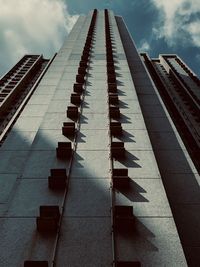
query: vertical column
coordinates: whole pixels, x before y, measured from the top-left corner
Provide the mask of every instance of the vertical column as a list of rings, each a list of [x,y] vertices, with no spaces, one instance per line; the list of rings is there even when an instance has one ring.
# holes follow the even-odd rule
[[[122,123],[123,131],[123,135],[117,138],[124,142],[125,152],[124,158],[119,158],[114,161],[114,169],[128,167],[129,187],[115,190],[115,200],[117,205],[121,205],[132,206],[134,215],[134,225],[130,228],[131,232],[123,228],[124,234],[116,233],[117,255],[119,261],[140,261],[142,266],[187,266],[183,253],[176,228],[163,185],[158,167],[143,118],[138,96],[146,108],[153,103],[157,103],[156,99],[152,98],[150,93],[152,89],[150,80],[144,70],[140,59],[126,28],[122,18],[114,17],[110,13],[110,20],[113,26],[114,35],[122,39],[118,38],[117,46],[119,47],[118,53],[116,54],[121,75],[118,82],[118,89],[120,93],[119,101],[120,113],[120,117],[119,121]],[[146,116],[151,116],[155,110],[148,110],[151,112]],[[130,219],[130,208],[126,210],[128,216],[128,210]],[[136,88],[138,95],[136,94]]]
[[[129,235],[133,235],[135,220],[133,213],[133,207],[125,205],[118,205],[116,200],[117,196],[116,195],[118,191],[121,192],[124,190],[128,191],[130,188],[130,180],[128,176],[128,168],[115,168],[114,161],[120,161],[126,159],[124,142],[120,140],[124,134],[124,132],[120,120],[121,115],[118,94],[118,90],[117,86],[120,82],[117,82],[117,78],[115,70],[117,63],[116,57],[115,53],[117,52],[113,36],[112,29],[109,22],[109,15],[108,10],[105,10],[105,23],[106,45],[107,73],[108,101],[109,107],[110,129],[110,156],[112,183],[112,219],[113,229],[112,233],[114,254],[113,264],[117,267],[122,267],[129,266],[140,267],[141,265],[139,261],[133,261],[121,260],[121,258],[118,251],[119,245],[117,241],[117,234],[126,237],[127,233]]]
[[[64,190],[53,190],[48,188],[48,177],[50,174],[50,169],[67,169],[68,160],[57,157],[56,152],[56,148],[59,142],[65,142],[72,141],[62,134],[62,123],[66,121],[66,110],[67,104],[70,99],[72,79],[76,78],[74,71],[74,65],[76,73],[79,62],[72,59],[75,47],[77,49],[76,40],[77,38],[85,41],[91,18],[90,16],[87,17],[81,17],[78,21],[64,46],[53,60],[27,104],[17,120],[5,141],[0,150],[1,158],[0,166],[1,180],[1,195],[0,204],[1,219],[0,238],[4,246],[1,247],[0,256],[0,265],[9,266],[22,266],[24,261],[28,259],[33,262],[25,264],[37,264],[47,264],[51,262],[56,233],[45,233],[36,230],[36,217],[39,217],[39,206],[62,206],[63,194]],[[81,41],[82,48],[79,45],[79,54],[83,51],[83,41]],[[42,207],[41,212],[45,210]],[[16,241],[18,245],[16,250]]]
[[[103,12],[98,12],[97,19],[91,44],[90,55],[88,60],[87,73],[87,78],[83,92],[84,96],[80,117],[80,128],[77,133],[77,145],[71,172],[68,192],[61,231],[62,235],[59,242],[57,259],[56,260],[56,266],[109,266],[112,261],[110,213],[110,194],[109,163],[108,159],[109,155],[109,140],[107,130],[108,119],[107,116],[108,113],[106,93],[107,91],[105,78],[106,72],[105,58],[104,27],[104,16]],[[80,90],[79,85],[76,84],[74,90]],[[80,62],[81,68],[84,62]]]
[[[23,263],[25,267],[40,266],[49,266],[49,262],[53,267],[56,259],[58,245],[59,243],[65,205],[68,189],[69,180],[76,146],[77,136],[80,126],[80,118],[82,110],[82,103],[84,99],[84,94],[87,77],[87,72],[93,35],[97,12],[95,9],[92,18],[86,40],[81,57],[76,77],[76,82],[73,87],[74,91],[71,95],[70,99],[71,103],[67,108],[66,113],[68,120],[63,122],[63,126],[60,124],[60,130],[63,136],[62,141],[58,141],[56,149],[55,149],[57,160],[62,163],[62,168],[54,168],[50,170],[50,175],[48,178],[48,186],[52,194],[62,196],[62,200],[60,205],[50,205],[48,200],[46,204],[39,207],[39,215],[36,219],[36,224],[38,233],[48,240],[49,237],[54,238],[53,246],[51,250],[51,256],[46,260],[27,260]],[[63,106],[56,106],[60,111]]]

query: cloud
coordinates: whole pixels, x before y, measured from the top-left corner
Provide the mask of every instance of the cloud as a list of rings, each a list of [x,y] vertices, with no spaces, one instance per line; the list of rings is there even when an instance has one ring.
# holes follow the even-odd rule
[[[61,0],[33,0],[29,1],[21,0],[0,0],[0,53],[0,63],[3,70],[7,67],[13,64],[26,53],[32,53],[39,54],[43,53],[46,57],[50,57],[53,53],[59,49],[64,39],[75,23],[78,16],[69,14],[66,4]],[[1,62],[5,62],[4,66]]]
[[[159,20],[153,29],[154,36],[158,39],[160,38],[164,38],[168,45],[171,46],[183,45],[184,46],[195,46],[200,47],[200,31],[199,27],[200,23],[200,9],[199,0],[175,0],[171,1],[161,0],[150,0],[159,11]]]
[[[200,47],[200,20],[198,21],[193,22],[188,25],[187,26],[187,31],[191,34],[192,40],[194,44],[195,45],[199,47]]]
[[[148,52],[150,49],[150,45],[146,40],[142,40],[140,44],[140,47],[137,49],[141,52]]]

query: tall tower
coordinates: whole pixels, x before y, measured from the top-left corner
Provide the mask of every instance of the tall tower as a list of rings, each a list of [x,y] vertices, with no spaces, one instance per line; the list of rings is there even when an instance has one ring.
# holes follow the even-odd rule
[[[160,93],[159,73],[149,69],[150,63],[159,67],[160,61],[151,60],[146,54],[139,55],[122,18],[107,10],[101,11],[94,10],[86,16],[80,16],[59,52],[49,61],[39,56],[26,56],[9,72],[1,79],[0,104],[1,126],[0,169],[0,225],[0,238],[1,242],[0,257],[0,266],[22,266],[26,267],[41,266],[73,267],[113,266],[117,267],[140,266],[197,266],[198,259],[200,222],[196,216],[199,212],[199,184],[197,146],[193,154],[179,135],[176,121],[169,111],[168,104]],[[193,76],[196,86],[193,91],[198,92],[199,80]],[[194,220],[191,225],[187,215]],[[14,86],[9,90],[9,85],[14,82]],[[192,239],[187,233],[192,233]]]

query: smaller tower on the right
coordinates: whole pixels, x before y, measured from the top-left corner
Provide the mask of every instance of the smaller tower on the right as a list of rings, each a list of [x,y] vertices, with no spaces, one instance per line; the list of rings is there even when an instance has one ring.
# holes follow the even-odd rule
[[[154,83],[156,86],[164,103],[167,108],[176,127],[178,131],[181,136],[184,143],[197,169],[200,170],[200,80],[190,68],[185,64],[181,58],[174,54],[161,54],[158,59],[151,59],[146,53],[142,53],[141,55]]]

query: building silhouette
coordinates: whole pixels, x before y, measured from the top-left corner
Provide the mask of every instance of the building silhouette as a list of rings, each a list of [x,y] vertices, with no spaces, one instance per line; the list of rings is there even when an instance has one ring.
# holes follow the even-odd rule
[[[46,60],[40,55],[25,55],[0,81],[0,238],[1,242],[0,257],[0,267],[22,266],[29,267],[40,266],[77,267],[114,266],[118,267],[139,266],[199,266],[200,258],[200,206],[199,181],[200,153],[199,108],[200,82],[198,78],[177,55],[160,55],[158,59],[152,59],[145,53],[139,54],[122,18],[107,10],[100,11],[94,10],[86,16],[80,16],[58,53],[50,60]]]

